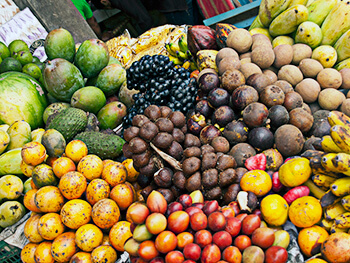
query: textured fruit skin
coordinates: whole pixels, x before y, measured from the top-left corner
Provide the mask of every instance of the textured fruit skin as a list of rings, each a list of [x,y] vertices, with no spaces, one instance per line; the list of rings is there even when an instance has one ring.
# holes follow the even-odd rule
[[[21,148],[17,148],[17,149],[10,150],[0,155],[0,176],[10,174],[18,175],[23,173],[22,172],[20,166],[22,158],[21,155]]]
[[[293,32],[297,29],[298,25],[307,20],[308,16],[308,11],[306,7],[302,5],[296,5],[287,9],[275,18],[270,25],[269,30],[271,36],[275,37],[281,35],[285,35],[289,34]]]
[[[75,56],[74,63],[79,69],[84,77],[89,78],[97,76],[104,67],[106,67],[109,61],[109,56],[108,49],[105,43],[98,39],[88,39],[83,42],[80,46]]]
[[[281,166],[279,170],[279,177],[280,181],[284,186],[291,187],[295,187],[300,185],[307,181],[311,175],[312,171],[310,166],[309,164],[309,160],[303,157],[299,158],[292,159],[288,161]]]
[[[31,243],[27,243],[29,244],[25,245],[21,251],[21,258],[22,262],[29,263],[35,263],[34,258],[35,251],[38,245],[39,244]]]
[[[336,4],[338,2],[335,0],[317,0],[307,6],[309,14],[308,18],[308,22],[309,21],[313,22],[320,26],[329,13]]]
[[[54,129],[60,132],[63,136],[67,142],[71,140],[76,135],[84,130],[87,124],[87,116],[85,112],[83,110],[75,108],[70,107],[62,111],[55,116],[51,121],[47,123],[47,129]]]
[[[25,214],[25,208],[22,204],[17,201],[5,201],[0,207],[0,226],[4,228],[12,225],[19,221]]]
[[[79,199],[75,199],[67,202],[62,208],[60,212],[61,218],[63,223],[68,227],[72,229],[76,229],[83,225],[88,223],[90,221],[91,217],[91,213],[92,209],[90,204],[87,202],[83,200]]]
[[[33,170],[32,175],[32,179],[36,187],[39,188],[46,186],[50,186],[51,185],[56,186],[58,183],[58,178],[54,175],[52,167],[46,164],[39,164],[41,165],[37,165]]]
[[[101,263],[99,262],[111,263],[115,262],[117,259],[117,255],[116,251],[111,247],[113,246],[106,245],[102,245],[104,246],[100,246],[93,250],[91,254],[91,259],[92,263]]]
[[[53,240],[58,236],[64,232],[65,228],[65,227],[62,222],[59,214],[55,213],[48,213],[40,217],[39,221],[38,230],[39,233],[44,239],[49,240]]]
[[[33,78],[26,74],[17,72],[7,72],[0,75],[0,122],[10,125],[18,120],[24,120],[30,125],[33,130],[43,125],[43,121],[42,116],[44,111],[47,106],[47,102],[44,91],[39,83]]]
[[[102,243],[103,235],[102,231],[96,226],[92,224],[88,224],[81,226],[76,232],[75,241],[78,247],[84,251],[87,252],[91,252],[91,251]]]
[[[268,27],[274,18],[284,11],[288,8],[291,2],[291,0],[285,0],[287,1],[281,0],[262,0],[259,9],[259,13],[258,15],[261,23],[264,27]]]
[[[87,187],[86,192],[86,198],[88,202],[92,205],[96,204],[98,201],[109,197],[110,192],[110,188],[109,184],[105,181],[101,179],[93,179],[89,184]]]
[[[69,31],[63,28],[59,28],[51,31],[49,33],[46,37],[44,47],[49,60],[51,60],[57,58],[62,58],[68,60],[69,62],[73,62],[75,53],[75,43],[73,38]]]
[[[350,27],[350,3],[346,1],[341,1],[336,4],[326,17],[321,27],[323,35],[322,45],[329,45],[333,46],[336,41],[340,38],[342,34],[346,32]]]
[[[110,241],[113,247],[118,251],[124,251],[124,245],[127,239],[128,239],[133,236],[130,230],[130,222],[125,221],[121,221],[117,223],[111,228],[109,235]]]
[[[54,259],[58,262],[65,262],[69,261],[72,256],[78,251],[78,249],[75,243],[75,233],[73,232],[67,232],[60,235],[52,242],[51,253]]]
[[[61,133],[54,129],[49,129],[44,132],[41,142],[43,144],[46,150],[48,155],[52,157],[60,157],[64,152],[66,146],[66,142],[65,139]]]
[[[298,27],[295,38],[295,43],[303,43],[308,45],[312,48],[318,47],[322,40],[322,31],[321,29],[316,23],[308,21],[306,21],[302,23]]]
[[[119,156],[122,152],[122,148],[125,142],[122,138],[116,135],[112,134],[105,134],[97,132],[91,131],[83,132],[75,136],[75,138],[84,142],[87,146],[90,154],[94,154],[98,155],[102,159],[114,159]]]
[[[85,177],[80,173],[75,171],[72,171],[67,173],[60,178],[59,184],[58,186],[61,192],[64,197],[70,200],[80,198],[85,191],[87,186],[87,181]]]
[[[93,207],[92,212],[92,219],[95,224],[100,228],[103,229],[107,229],[111,228],[114,224],[118,222],[120,217],[120,211],[118,206],[115,201],[106,198],[106,199],[99,200]]]
[[[44,85],[47,91],[57,100],[65,102],[69,102],[74,92],[80,88],[84,87],[84,80],[82,75],[78,68],[67,60],[61,58],[57,58],[48,62],[45,68],[43,73],[43,77]]]
[[[216,34],[215,32],[216,38],[216,42],[218,46],[220,49],[226,47],[226,41],[229,33],[235,29],[236,29],[236,27],[230,24],[222,23],[217,23],[216,26]]]
[[[35,251],[34,256],[35,263],[46,263],[46,262],[50,263],[54,263],[55,261],[51,253],[52,242],[48,241],[44,241],[38,245]]]
[[[24,232],[25,237],[29,240],[29,242],[35,243],[39,243],[44,240],[43,238],[38,231],[38,226],[41,215],[39,214],[37,214],[32,216],[26,221],[23,232]]]
[[[124,81],[126,81],[126,71],[121,65],[115,64],[111,64],[102,69],[100,73],[98,75],[96,82],[96,87],[100,88],[105,94],[107,96],[109,96],[117,93],[119,90]]]
[[[202,25],[197,25],[189,27],[187,37],[188,48],[193,56],[196,56],[197,52],[204,49],[211,49],[216,50],[217,46],[215,38],[215,30],[210,28],[210,27]]]
[[[38,209],[44,213],[55,212],[59,212],[63,206],[64,204],[64,198],[57,187],[53,186],[44,186],[37,191],[34,198],[35,205],[36,205]]]

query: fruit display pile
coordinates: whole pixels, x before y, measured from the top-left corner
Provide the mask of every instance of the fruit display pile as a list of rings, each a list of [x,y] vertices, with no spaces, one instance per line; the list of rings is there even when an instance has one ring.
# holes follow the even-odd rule
[[[136,39],[130,40],[123,35],[105,43],[97,39],[89,39],[77,45],[70,32],[62,28],[50,31],[44,43],[48,61],[41,62],[31,55],[24,41],[16,40],[8,46],[1,44],[0,86],[0,227],[12,227],[29,211],[30,217],[24,224],[24,235],[28,241],[21,251],[21,259],[24,263],[53,262],[116,262],[125,251],[132,262],[170,263],[185,262],[214,263],[218,262],[269,263],[303,262],[316,263],[349,263],[350,256],[350,70],[348,2],[323,0],[308,1],[262,0],[258,15],[249,30],[222,23],[215,25],[215,29],[201,25],[178,27],[169,25],[152,29]]]

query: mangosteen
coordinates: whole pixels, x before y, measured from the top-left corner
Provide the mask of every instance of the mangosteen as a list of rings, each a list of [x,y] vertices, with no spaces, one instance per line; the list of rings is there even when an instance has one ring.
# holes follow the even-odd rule
[[[226,125],[223,132],[223,136],[228,140],[231,145],[234,145],[238,143],[244,142],[247,140],[248,136],[248,128],[246,124],[244,122],[235,120]]]
[[[259,151],[262,151],[267,149],[272,148],[274,141],[274,136],[273,134],[268,128],[264,127],[258,127],[253,129],[249,132],[248,139],[249,144],[251,145]]]
[[[199,135],[201,131],[206,125],[206,120],[204,116],[199,113],[197,113],[188,118],[187,123],[187,127],[189,132],[195,135]]]
[[[221,131],[216,127],[213,125],[208,125],[202,129],[200,133],[200,140],[202,144],[210,144],[212,140],[216,137],[221,135]]]
[[[209,101],[202,99],[204,100],[200,100],[196,105],[194,110],[199,113],[203,115],[205,118],[209,118],[212,114],[213,110],[213,108],[211,108],[208,102]]]
[[[270,124],[271,128],[276,129],[281,126],[288,123],[289,121],[289,114],[287,110],[284,106],[280,105],[274,105],[276,106],[272,106],[269,110],[269,114],[268,117],[270,120]]]
[[[228,106],[221,106],[215,110],[213,115],[212,118],[212,122],[213,124],[217,124],[221,127],[225,127],[228,123],[237,118],[233,110]]]
[[[251,103],[256,102],[259,100],[259,95],[257,91],[257,90],[250,86],[246,85],[243,85],[233,91],[231,97],[231,102],[234,109],[237,110],[241,111],[242,110]]]
[[[254,102],[250,104],[243,110],[243,120],[248,127],[251,128],[257,127],[261,126],[265,124],[269,113],[269,111],[265,105],[261,103],[257,102]]]
[[[199,87],[203,92],[203,93],[207,94],[212,90],[219,87],[220,85],[220,81],[218,76],[219,75],[209,72],[200,76],[198,80],[197,81]]]
[[[230,100],[230,96],[228,92],[224,89],[220,88],[216,88],[216,89],[211,90],[208,95],[208,99],[207,97],[209,103],[212,107],[217,108],[221,106],[228,105]]]

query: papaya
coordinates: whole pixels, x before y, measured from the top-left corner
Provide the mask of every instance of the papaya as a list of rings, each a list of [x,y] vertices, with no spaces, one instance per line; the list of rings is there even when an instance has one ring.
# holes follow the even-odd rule
[[[75,49],[75,43],[73,37],[69,31],[63,28],[60,28],[50,31],[46,37],[45,41],[44,48],[49,60],[51,60],[57,58],[62,58],[68,60],[69,62],[73,62],[74,61]]]
[[[88,39],[83,42],[79,47],[75,56],[74,63],[79,69],[84,77],[89,78],[97,76],[103,68],[107,66],[109,61],[109,54],[108,49],[105,43],[98,39]]]
[[[84,80],[82,75],[78,68],[67,60],[61,58],[57,58],[48,62],[45,68],[43,73],[43,77],[44,85],[47,90],[54,98],[63,102],[69,102],[74,92],[84,86]]]

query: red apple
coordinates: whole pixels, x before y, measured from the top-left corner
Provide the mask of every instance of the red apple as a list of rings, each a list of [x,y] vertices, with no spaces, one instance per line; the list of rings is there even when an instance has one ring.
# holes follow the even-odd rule
[[[209,229],[210,229],[215,232],[222,230],[224,230],[226,226],[226,219],[222,213],[218,211],[211,213],[208,217],[208,225]]]
[[[184,247],[183,252],[185,258],[188,259],[195,261],[199,260],[199,259],[201,255],[201,249],[199,245],[194,243],[189,243],[191,244],[188,244]]]
[[[233,237],[235,237],[239,234],[241,230],[241,227],[242,221],[235,217],[231,218],[227,218],[226,220],[227,222],[225,230],[226,231]]]
[[[276,246],[270,246],[265,252],[265,262],[268,263],[283,263],[287,262],[288,258],[288,254],[286,249],[282,247]]]
[[[182,211],[183,209],[182,203],[181,205],[179,202],[173,202],[169,204],[167,208],[166,215],[167,216],[168,216],[172,213],[176,211]]]
[[[190,195],[188,194],[183,194],[179,196],[177,201],[183,205],[184,209],[185,209],[190,206],[192,205],[192,199]]]
[[[247,235],[251,235],[254,231],[256,229],[260,227],[261,221],[259,216],[255,214],[250,214],[243,219],[242,224],[242,233]]]
[[[198,212],[190,216],[190,223],[191,227],[194,231],[198,231],[201,230],[206,229],[208,221],[207,216],[201,211],[202,212]]]
[[[220,250],[224,250],[227,247],[231,245],[232,245],[232,238],[230,234],[228,232],[224,231],[218,231],[220,232],[216,232],[213,236],[213,243],[217,245],[220,249]]]
[[[190,216],[191,216],[196,213],[199,212],[204,214],[202,210],[200,208],[192,206],[189,207],[185,209],[187,210],[185,210],[189,215]]]
[[[213,201],[209,201],[205,202],[203,209],[202,209],[204,213],[208,216],[212,213],[218,210],[219,209],[219,205],[217,201],[215,200],[211,200]]]
[[[221,252],[218,246],[214,244],[209,244],[205,246],[202,252],[201,258],[201,262],[204,263],[215,263],[221,260]]]
[[[198,244],[201,248],[203,248],[207,245],[212,243],[212,234],[207,230],[201,230],[197,232],[196,232],[194,236],[194,243]]]

